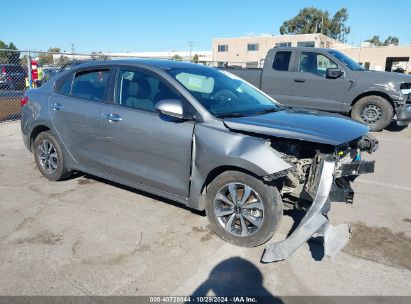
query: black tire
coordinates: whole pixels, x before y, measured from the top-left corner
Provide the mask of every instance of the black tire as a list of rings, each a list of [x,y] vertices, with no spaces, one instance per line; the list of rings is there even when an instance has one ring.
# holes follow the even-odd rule
[[[206,195],[206,213],[212,228],[219,237],[228,242],[241,247],[252,247],[257,246],[266,242],[273,236],[276,231],[283,214],[283,204],[279,193],[276,187],[265,184],[264,182],[248,174],[236,171],[226,171],[215,178],[208,187]],[[238,233],[229,232],[223,226],[223,224],[227,225],[230,215],[227,216],[226,222],[216,215],[216,205],[224,201],[215,200],[216,196],[224,190],[226,186],[231,183],[237,183],[245,185],[252,188],[252,193],[256,194],[261,201],[263,207],[261,225],[253,227],[252,223],[242,217],[243,222],[240,222],[240,214],[244,211],[239,211],[233,212],[235,220],[232,223],[239,229]],[[255,231],[247,235],[241,236],[242,227],[241,223],[246,223],[247,228],[243,230],[248,232],[255,228]],[[249,203],[248,201],[242,206],[246,206],[256,200],[253,194],[251,194]],[[237,209],[227,204],[226,206],[233,209]],[[238,188],[237,194],[241,192],[241,188]],[[250,211],[259,213],[258,209]],[[247,213],[248,218],[250,218],[251,213]]]
[[[354,105],[352,109],[351,114],[352,119],[362,122],[368,125],[371,131],[381,131],[389,125],[392,121],[394,114],[394,110],[392,106],[388,100],[380,96],[373,95],[369,96],[366,96],[358,100]],[[376,115],[374,120],[373,118],[374,114]],[[367,113],[372,113],[368,116]]]
[[[64,158],[61,147],[59,143],[53,135],[48,130],[39,134],[35,139],[33,145],[33,150],[35,161],[40,172],[48,179],[53,181],[57,181],[62,180],[70,176],[72,172],[65,166]],[[44,165],[44,153],[41,152],[45,150],[43,144],[49,142],[53,147],[46,158],[46,159],[50,159],[51,162],[56,164],[56,168],[54,170],[50,169],[52,167],[49,162],[48,165]],[[56,158],[52,157],[55,153]],[[46,170],[48,166],[49,170]]]

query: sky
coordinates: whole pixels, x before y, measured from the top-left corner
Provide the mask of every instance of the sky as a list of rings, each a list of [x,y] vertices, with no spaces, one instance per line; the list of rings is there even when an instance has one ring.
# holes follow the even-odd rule
[[[389,35],[398,36],[401,44],[411,44],[410,18],[411,0],[364,0],[360,1],[350,0],[319,0],[315,1],[301,0],[204,0],[200,1],[176,0],[81,0],[57,1],[53,0],[31,1],[12,0],[2,2],[0,39],[6,43],[13,42],[19,49],[46,50],[50,47],[57,47],[69,52],[73,42],[75,52],[86,53],[94,51],[109,52],[178,51],[189,49],[189,41],[193,41],[193,50],[211,50],[212,38],[247,36],[266,33],[275,35],[279,34],[279,28],[284,21],[293,17],[303,8],[312,6],[329,11],[331,15],[343,7],[348,9],[349,16],[347,24],[352,28],[347,43],[356,45],[374,35],[379,35],[383,41]]]

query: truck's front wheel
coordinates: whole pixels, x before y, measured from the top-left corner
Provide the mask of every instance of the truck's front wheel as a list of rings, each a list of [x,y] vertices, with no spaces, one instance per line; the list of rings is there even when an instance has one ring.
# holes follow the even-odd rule
[[[353,107],[351,113],[351,117],[355,120],[360,121],[368,125],[371,131],[380,131],[387,127],[391,122],[394,115],[394,111],[392,106],[386,98],[374,95],[363,97],[356,102]]]
[[[222,239],[233,244],[244,247],[251,247],[259,245],[269,240],[275,232],[282,216],[282,201],[277,188],[266,184],[260,180],[245,173],[234,171],[227,171],[215,178],[213,182],[209,185],[206,196],[206,213],[213,229]]]

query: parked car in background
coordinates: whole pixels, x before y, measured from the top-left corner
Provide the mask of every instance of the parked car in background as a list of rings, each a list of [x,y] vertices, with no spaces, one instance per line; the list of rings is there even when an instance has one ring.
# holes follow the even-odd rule
[[[365,70],[361,65],[337,50],[319,48],[285,47],[271,49],[265,59],[263,69],[227,69],[232,73],[237,75],[259,88],[282,104],[288,107],[299,107],[346,114],[368,125],[372,131],[379,131],[388,126],[396,115],[397,123],[402,126],[408,125],[411,120],[411,94],[403,93],[411,88],[411,76],[388,72],[381,72]]]
[[[27,76],[27,71],[21,66],[17,64],[0,64],[0,90],[25,90],[25,79]]]
[[[63,72],[37,89],[29,90],[23,100],[21,127],[25,144],[34,154],[35,161],[41,173],[50,180],[62,180],[75,171],[85,172],[171,199],[198,210],[205,210],[212,227],[222,239],[240,246],[256,246],[269,240],[276,231],[286,205],[307,206],[306,220],[310,227],[303,225],[294,232],[287,250],[293,250],[319,229],[327,235],[326,242],[338,242],[328,248],[338,248],[340,233],[332,231],[325,216],[330,208],[329,201],[353,202],[353,191],[349,184],[360,174],[374,172],[374,162],[361,159],[362,152],[372,153],[378,148],[377,141],[368,134],[368,127],[345,117],[313,111],[286,109],[264,93],[232,74],[209,67],[185,62],[141,59],[95,62],[73,67]],[[285,257],[291,253],[280,251],[279,257]],[[266,255],[266,260],[275,259]]]

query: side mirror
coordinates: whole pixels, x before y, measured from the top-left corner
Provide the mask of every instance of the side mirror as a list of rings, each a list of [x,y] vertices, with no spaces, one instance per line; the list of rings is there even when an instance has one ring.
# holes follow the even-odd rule
[[[180,119],[187,119],[184,114],[184,109],[181,101],[177,99],[165,99],[158,101],[155,105],[155,109],[160,113],[164,115]]]
[[[339,78],[340,77],[344,75],[344,73],[341,69],[337,68],[327,68],[326,71],[326,78],[333,79]]]

